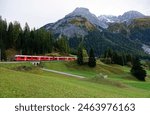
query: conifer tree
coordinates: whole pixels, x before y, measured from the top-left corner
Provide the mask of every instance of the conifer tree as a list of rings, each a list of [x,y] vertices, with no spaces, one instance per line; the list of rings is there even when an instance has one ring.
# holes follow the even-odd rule
[[[7,50],[8,48],[12,48],[13,46],[12,47],[13,43],[12,45],[13,41],[13,25],[10,21],[8,28],[7,35],[7,39],[8,41],[6,46]]]
[[[137,57],[133,59],[133,63],[131,64],[133,64],[131,70],[131,74],[137,78],[137,79],[141,81],[145,81],[146,73],[146,72],[142,66],[140,62],[139,57],[138,59]]]
[[[57,44],[59,46],[57,46],[60,52],[62,53],[69,54],[69,51],[70,49],[68,41],[66,37],[62,36],[62,37],[58,39]]]
[[[96,61],[93,49],[90,50],[89,58],[89,62],[88,63],[89,67],[95,67],[96,65]]]
[[[81,47],[78,48],[77,61],[78,65],[83,65],[83,51]]]

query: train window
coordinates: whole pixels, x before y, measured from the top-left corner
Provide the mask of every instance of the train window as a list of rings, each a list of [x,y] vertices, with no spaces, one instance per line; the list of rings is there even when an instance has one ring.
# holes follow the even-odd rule
[[[50,60],[53,60],[53,58],[50,58]]]
[[[68,58],[68,60],[71,60],[71,58]]]
[[[27,59],[31,59],[31,57],[27,57]]]
[[[33,57],[33,59],[39,59],[37,57]]]
[[[58,58],[61,60],[65,60],[65,58]]]

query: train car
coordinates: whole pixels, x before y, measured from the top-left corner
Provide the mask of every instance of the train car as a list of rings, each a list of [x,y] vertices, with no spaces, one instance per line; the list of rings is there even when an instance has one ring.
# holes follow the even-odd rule
[[[26,61],[26,56],[22,55],[15,55],[15,61]]]
[[[76,60],[76,57],[59,57],[45,56],[38,56],[24,55],[15,55],[15,61],[72,61]]]

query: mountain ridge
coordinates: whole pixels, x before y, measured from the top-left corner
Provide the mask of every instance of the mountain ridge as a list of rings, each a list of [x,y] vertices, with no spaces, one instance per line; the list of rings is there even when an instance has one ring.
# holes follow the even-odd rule
[[[63,35],[67,37],[69,41],[70,47],[76,49],[80,43],[82,41],[88,51],[92,46],[94,48],[97,56],[102,54],[106,49],[110,47],[111,48],[120,51],[120,49],[123,51],[137,54],[141,55],[145,55],[146,51],[145,53],[142,47],[144,45],[142,44],[148,45],[150,44],[145,44],[148,40],[150,43],[149,34],[149,27],[148,25],[148,29],[145,30],[145,25],[149,24],[150,22],[146,19],[142,22],[144,30],[139,29],[135,28],[137,24],[138,25],[140,25],[137,27],[140,27],[141,21],[137,21],[139,22],[134,24],[132,23],[136,20],[134,19],[139,19],[148,17],[137,11],[133,11],[125,12],[123,15],[117,16],[108,15],[109,19],[104,17],[107,15],[103,15],[103,19],[99,19],[86,8],[76,8],[75,10],[67,15],[63,18],[54,23],[50,23],[42,27],[49,31],[52,31],[56,37],[57,39],[59,35]],[[145,36],[145,34],[148,36],[144,37],[144,41],[143,42],[141,37]],[[133,26],[132,28],[129,26]],[[112,27],[111,29],[109,28]]]
[[[109,24],[110,23],[125,23],[123,22],[128,23],[134,19],[147,17],[145,15],[137,11],[132,10],[127,12],[126,12],[122,15],[117,16],[111,15],[102,15],[98,16],[98,18],[99,20],[107,25],[108,28]]]

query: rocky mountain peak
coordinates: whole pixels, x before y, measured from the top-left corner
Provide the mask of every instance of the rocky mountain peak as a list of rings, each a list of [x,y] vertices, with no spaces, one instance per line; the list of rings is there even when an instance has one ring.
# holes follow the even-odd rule
[[[127,12],[126,12],[122,15],[117,16],[107,15],[100,15],[98,18],[101,23],[105,23],[106,27],[108,27],[109,23],[121,23],[125,22],[129,23],[134,19],[140,18],[144,18],[145,16],[145,15],[137,11],[129,11]]]
[[[93,24],[97,26],[103,27],[106,26],[102,23],[100,23],[99,19],[95,16],[97,15],[95,15],[88,10],[90,9],[79,7],[74,10],[74,11],[64,17],[72,17],[77,16],[81,16],[85,18]]]
[[[83,17],[91,15],[92,14],[93,15],[95,14],[90,13],[89,9],[81,7],[77,7],[74,11],[64,17],[75,16],[83,16]]]
[[[127,11],[129,12],[125,12],[122,16],[117,17],[122,21],[126,21],[137,18],[141,18],[145,17],[145,15],[137,11]]]
[[[145,15],[137,11],[132,11],[134,10],[126,12],[121,16],[127,16],[125,15],[136,17],[145,16]]]
[[[77,7],[73,12],[74,13],[90,13],[89,9],[81,7]]]

